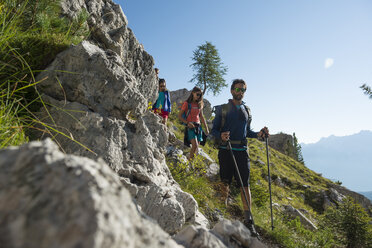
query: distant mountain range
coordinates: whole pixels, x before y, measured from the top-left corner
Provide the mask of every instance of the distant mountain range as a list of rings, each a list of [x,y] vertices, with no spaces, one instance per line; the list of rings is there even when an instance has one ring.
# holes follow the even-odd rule
[[[319,142],[311,144],[301,144],[303,157],[307,167],[319,173],[326,177],[335,181],[341,181],[342,185],[354,191],[371,193],[372,189],[372,131],[362,131],[353,135],[337,137],[333,135],[326,138],[322,138]],[[367,196],[370,200],[372,198]]]
[[[372,191],[368,191],[370,192],[357,192],[360,194],[364,195],[366,197],[372,202]]]

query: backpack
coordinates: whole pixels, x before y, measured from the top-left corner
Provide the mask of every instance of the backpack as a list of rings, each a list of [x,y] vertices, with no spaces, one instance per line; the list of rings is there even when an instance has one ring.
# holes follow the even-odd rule
[[[216,113],[216,109],[220,107],[221,108],[221,123],[219,132],[222,129],[226,121],[226,117],[228,112],[229,112],[230,108],[230,104],[228,103],[220,105],[218,105],[213,107],[213,113]],[[246,111],[248,115],[248,125],[250,126],[252,119],[252,117],[251,112],[249,107],[245,105],[242,106],[244,106]]]
[[[218,105],[213,107],[213,111],[211,112],[216,113],[216,108],[221,108],[221,120],[219,132],[220,130],[220,133],[225,124],[226,120],[227,113],[229,112],[231,107],[229,103],[225,103],[227,104]],[[250,126],[252,119],[252,117],[251,112],[249,107],[245,105],[243,105],[248,115],[248,126]],[[214,139],[215,147],[216,148],[218,148],[221,144],[221,140],[217,138]]]
[[[184,118],[187,122],[187,117],[189,116],[191,109],[191,103],[188,103],[188,106],[187,111],[182,114],[182,118]],[[183,125],[187,126],[188,125],[182,122]]]

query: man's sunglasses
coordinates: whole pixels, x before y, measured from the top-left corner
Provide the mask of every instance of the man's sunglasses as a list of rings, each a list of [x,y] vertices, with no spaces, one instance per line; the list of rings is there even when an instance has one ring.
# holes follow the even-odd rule
[[[202,95],[202,93],[197,93],[196,95],[199,97],[203,96]]]
[[[234,88],[235,92],[239,93],[240,92],[244,93],[246,90],[245,88]]]

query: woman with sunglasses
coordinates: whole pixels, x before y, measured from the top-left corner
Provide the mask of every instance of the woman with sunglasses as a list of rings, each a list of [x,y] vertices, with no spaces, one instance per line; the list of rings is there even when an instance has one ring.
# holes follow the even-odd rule
[[[171,111],[171,104],[169,91],[166,88],[166,83],[165,79],[161,78],[160,80],[159,78],[159,94],[157,99],[155,103],[152,108],[153,111],[161,116],[163,119],[162,123],[166,125],[169,114]]]
[[[179,118],[183,123],[187,125],[187,137],[192,146],[191,149],[190,154],[188,159],[191,160],[194,158],[194,154],[198,152],[199,143],[203,140],[202,135],[202,131],[201,122],[205,128],[205,134],[208,135],[209,133],[208,127],[204,118],[202,110],[204,106],[202,90],[198,87],[194,87],[191,92],[190,96],[188,98],[183,104],[179,113]],[[185,120],[184,116],[183,118],[184,113],[189,113]],[[188,108],[189,104],[191,107],[190,111]]]

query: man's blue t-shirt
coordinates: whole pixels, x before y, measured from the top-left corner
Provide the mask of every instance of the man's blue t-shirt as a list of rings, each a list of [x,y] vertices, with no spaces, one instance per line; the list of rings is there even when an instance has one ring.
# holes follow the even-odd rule
[[[211,133],[215,138],[219,139],[222,132],[230,131],[230,140],[235,141],[242,141],[242,144],[246,144],[245,143],[246,138],[257,138],[257,133],[250,129],[249,116],[244,106],[244,101],[242,105],[234,105],[230,99],[229,104],[224,125],[225,126],[221,127],[222,113],[222,105],[216,111],[216,115],[213,121],[213,127]],[[246,145],[232,144],[232,147],[236,149],[246,149]]]

